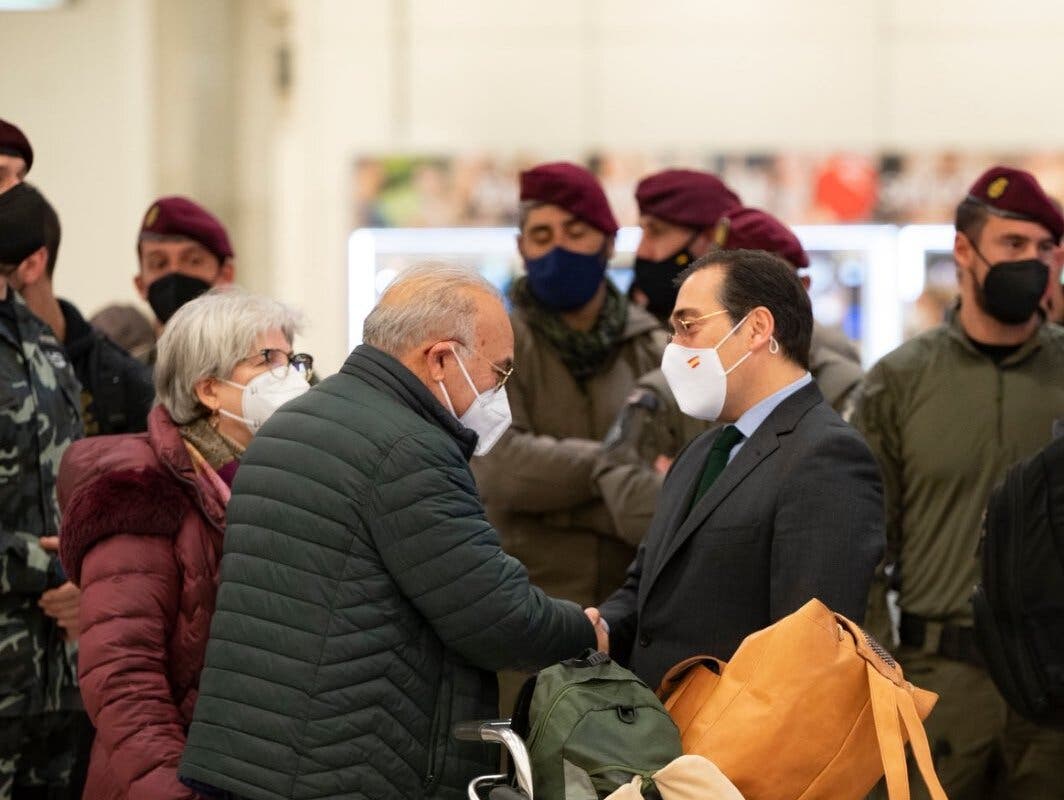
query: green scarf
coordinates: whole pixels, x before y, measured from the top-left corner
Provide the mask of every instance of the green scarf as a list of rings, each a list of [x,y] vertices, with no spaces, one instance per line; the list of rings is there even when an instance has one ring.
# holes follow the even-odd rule
[[[603,370],[620,342],[627,323],[628,302],[608,280],[605,302],[593,328],[589,331],[576,331],[567,326],[559,313],[545,308],[532,294],[528,287],[527,278],[521,277],[514,281],[511,293],[513,304],[524,312],[533,331],[542,336],[558,353],[563,363],[577,382],[582,384]]]

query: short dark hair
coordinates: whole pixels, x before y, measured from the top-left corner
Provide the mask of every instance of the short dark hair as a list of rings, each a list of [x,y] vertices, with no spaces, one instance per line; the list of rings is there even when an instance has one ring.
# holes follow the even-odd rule
[[[971,197],[967,197],[957,205],[955,216],[955,230],[962,233],[973,243],[978,246],[980,236],[990,214],[990,211],[985,204]]]
[[[677,283],[681,284],[694,274],[708,268],[721,268],[725,271],[718,298],[733,324],[737,324],[756,307],[763,306],[771,312],[775,322],[775,337],[785,357],[805,369],[809,369],[809,354],[813,324],[812,308],[808,294],[792,266],[780,257],[765,251],[740,249],[736,250],[715,250],[697,260],[678,278]]]
[[[41,218],[43,238],[43,242],[48,252],[48,259],[46,268],[49,278],[53,276],[61,239],[61,226],[57,213],[52,205],[42,196],[43,204],[41,210]]]

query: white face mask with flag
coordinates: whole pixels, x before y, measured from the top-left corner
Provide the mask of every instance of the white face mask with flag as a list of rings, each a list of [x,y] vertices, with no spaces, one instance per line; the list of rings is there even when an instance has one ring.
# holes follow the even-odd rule
[[[461,359],[452,347],[452,351],[464,376],[475,395],[475,399],[465,413],[458,416],[443,381],[438,382],[450,411],[464,426],[478,433],[478,440],[473,455],[480,456],[487,454],[511,425],[512,417],[505,386],[483,393],[478,392]]]
[[[681,411],[689,416],[706,421],[718,420],[724,406],[727,392],[727,376],[738,367],[751,355],[750,350],[726,371],[723,366],[717,349],[739,329],[748,318],[749,314],[733,327],[713,348],[687,348],[673,342],[667,345],[662,358],[662,370]],[[728,312],[720,311],[714,315]]]

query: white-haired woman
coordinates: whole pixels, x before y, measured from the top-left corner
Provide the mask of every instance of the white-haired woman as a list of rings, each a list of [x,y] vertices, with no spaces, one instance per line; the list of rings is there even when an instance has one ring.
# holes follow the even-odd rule
[[[284,304],[236,289],[222,289],[188,302],[171,318],[159,342],[155,376],[158,405],[150,412],[148,433],[98,437],[77,442],[67,450],[60,469],[59,491],[64,513],[60,544],[63,567],[81,589],[79,679],[85,706],[97,730],[84,796],[99,800],[135,797],[196,798],[176,775],[193,711],[215,597],[230,486],[246,445],[274,410],[307,390],[312,359],[291,350],[299,316]]]

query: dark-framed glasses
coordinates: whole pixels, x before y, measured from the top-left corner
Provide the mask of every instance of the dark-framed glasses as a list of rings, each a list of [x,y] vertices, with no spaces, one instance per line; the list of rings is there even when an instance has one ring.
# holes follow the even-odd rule
[[[306,353],[292,353],[276,348],[264,348],[245,361],[253,361],[258,366],[268,366],[270,374],[279,379],[285,378],[290,368],[294,369],[302,375],[309,381],[313,372],[313,357]]]

